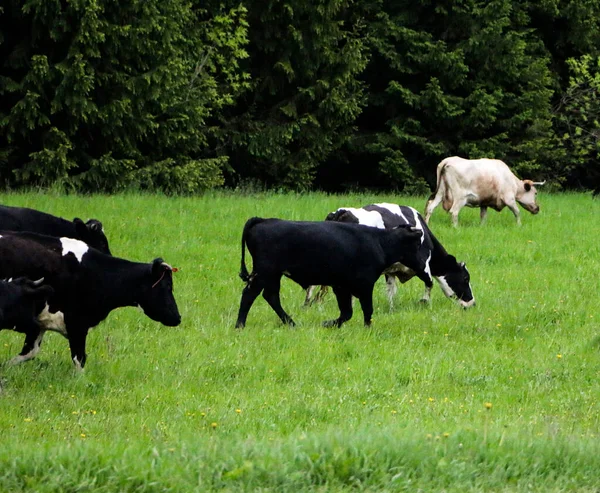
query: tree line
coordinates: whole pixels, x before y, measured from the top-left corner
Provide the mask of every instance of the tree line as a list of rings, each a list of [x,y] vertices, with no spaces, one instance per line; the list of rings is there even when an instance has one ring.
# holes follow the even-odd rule
[[[4,0],[0,6],[0,188],[60,185],[66,190],[111,192],[128,188],[159,190],[169,193],[193,193],[223,185],[245,189],[269,188],[303,190],[315,188],[333,191],[372,189],[423,192],[434,184],[436,164],[449,155],[502,158],[522,177],[550,180],[554,187],[571,189],[600,188],[600,3],[594,0],[312,0],[186,0]]]

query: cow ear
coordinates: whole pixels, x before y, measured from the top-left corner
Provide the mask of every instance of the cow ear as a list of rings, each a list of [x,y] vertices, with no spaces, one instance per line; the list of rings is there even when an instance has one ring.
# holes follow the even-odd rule
[[[54,290],[51,286],[47,285],[44,285],[30,289],[27,289],[26,293],[32,297],[32,298],[42,300],[46,300],[54,294]]]
[[[102,231],[103,227],[102,223],[98,220],[94,219],[89,219],[86,224],[87,228],[91,231]]]
[[[161,276],[164,270],[163,266],[164,262],[162,258],[157,258],[153,260],[152,265],[152,273],[154,277],[158,277]]]
[[[453,255],[449,254],[446,258],[446,261],[447,265],[455,265],[457,264],[457,260],[456,259]]]
[[[163,276],[165,272],[172,272],[178,269],[174,269],[161,258],[155,258],[152,264],[152,273],[155,278]]]
[[[524,182],[524,188],[526,192],[529,192],[531,189],[531,184],[528,182]]]
[[[87,228],[86,224],[79,218],[77,217],[73,219],[73,222],[75,226],[75,230],[79,238],[86,238],[87,234]]]

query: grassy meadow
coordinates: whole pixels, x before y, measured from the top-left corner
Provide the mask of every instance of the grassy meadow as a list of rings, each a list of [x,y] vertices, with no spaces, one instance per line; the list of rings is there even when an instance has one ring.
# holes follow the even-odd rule
[[[132,307],[117,309],[88,335],[86,369],[77,373],[70,360],[67,340],[49,332],[37,359],[18,366],[0,366],[0,492],[207,491],[598,491],[600,487],[600,201],[583,194],[540,195],[541,214],[533,216],[522,209],[522,227],[517,227],[510,211],[489,211],[487,224],[479,226],[479,210],[462,209],[457,230],[441,207],[435,210],[430,226],[443,245],[469,268],[477,306],[463,311],[434,286],[431,307],[418,304],[424,286],[416,278],[400,287],[393,310],[388,307],[383,278],[375,288],[373,327],[364,328],[358,302],[353,319],[340,329],[322,328],[321,322],[339,315],[332,293],[321,305],[303,309],[304,291],[290,280],[282,280],[282,304],[298,325],[294,330],[283,325],[261,296],[256,300],[244,330],[234,329],[243,282],[238,278],[241,230],[246,219],[254,215],[299,220],[321,220],[334,208],[387,201],[424,208],[425,198],[387,195],[259,194],[216,193],[187,198],[132,194],[88,197],[30,193],[2,195],[2,204],[32,207],[64,217],[102,220],[114,255],[147,263],[160,256],[180,271],[174,275],[175,293],[183,320],[178,328],[160,326]],[[7,361],[20,351],[24,336],[4,329],[0,334],[0,361]]]

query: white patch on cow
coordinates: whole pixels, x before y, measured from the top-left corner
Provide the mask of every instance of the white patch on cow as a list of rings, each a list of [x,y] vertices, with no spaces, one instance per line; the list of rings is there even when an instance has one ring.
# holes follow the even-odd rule
[[[430,249],[429,254],[427,259],[425,262],[424,270],[425,272],[428,276],[430,281],[432,280],[432,276],[430,267],[430,263],[432,255],[432,251]]]
[[[445,276],[437,276],[436,279],[440,285],[441,288],[445,295],[449,298],[456,297],[456,295],[452,288],[449,286],[445,278]]]
[[[14,365],[19,364],[25,361],[35,358],[39,352],[44,335],[44,331],[40,331],[40,333],[34,342],[33,348],[26,354],[22,355],[18,355],[13,358],[9,361],[9,364]]]
[[[407,219],[403,214],[399,205],[390,203],[378,203],[373,205],[389,210],[390,212],[403,218],[403,219],[408,225],[408,221]]]
[[[411,223],[408,218],[404,214],[400,206],[396,204],[388,203],[379,203],[373,205],[389,210],[393,214],[399,216],[403,220],[405,224],[410,225]],[[425,233],[423,227],[419,218],[418,211],[412,207],[406,206],[413,213],[415,226],[413,227],[421,231],[421,245],[424,241]]]
[[[411,207],[408,208],[412,211],[415,221],[415,228],[416,228],[421,231],[421,244],[425,243],[424,242],[425,232],[419,217],[418,211],[415,209]]]
[[[84,255],[89,249],[88,245],[81,241],[70,238],[65,237],[61,237],[60,239],[62,246],[63,251],[62,253],[63,257],[69,253],[73,253],[79,262],[81,263],[82,259]]]
[[[353,214],[358,220],[359,224],[374,227],[381,229],[385,229],[383,219],[380,213],[376,211],[369,211],[362,209],[350,208],[344,207],[337,210],[345,210]]]
[[[42,312],[38,316],[38,321],[43,329],[52,331],[57,332],[64,336],[64,337],[68,337],[65,324],[63,312],[59,311],[55,313],[51,313],[49,310],[49,306],[50,305],[46,304]]]

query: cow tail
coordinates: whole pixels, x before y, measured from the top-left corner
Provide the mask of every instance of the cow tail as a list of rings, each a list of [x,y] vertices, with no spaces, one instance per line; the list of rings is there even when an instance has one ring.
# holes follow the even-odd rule
[[[250,278],[250,274],[249,274],[245,264],[245,248],[247,235],[250,229],[255,225],[265,220],[257,217],[251,217],[246,223],[244,227],[241,242],[241,266],[239,274],[240,278],[245,282],[249,282]]]
[[[436,188],[434,192],[430,196],[429,200],[433,200],[437,195],[442,184],[442,177],[445,171],[446,165],[447,164],[444,159],[437,167],[436,170]]]

